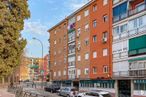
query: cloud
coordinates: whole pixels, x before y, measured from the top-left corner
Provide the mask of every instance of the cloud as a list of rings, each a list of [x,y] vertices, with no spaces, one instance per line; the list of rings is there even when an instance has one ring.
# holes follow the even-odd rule
[[[84,5],[91,0],[68,0],[70,1],[66,3],[69,3],[65,5],[69,8],[70,8],[71,11],[74,11],[78,9]]]
[[[31,33],[35,33],[39,35],[46,35],[48,27],[40,22],[41,21],[26,21],[24,25],[24,32]]]

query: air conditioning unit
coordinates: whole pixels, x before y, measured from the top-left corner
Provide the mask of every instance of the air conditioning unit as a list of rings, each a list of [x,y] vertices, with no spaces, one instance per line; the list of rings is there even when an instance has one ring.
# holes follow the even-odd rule
[[[107,38],[104,37],[103,39],[103,43],[106,43],[107,42]]]

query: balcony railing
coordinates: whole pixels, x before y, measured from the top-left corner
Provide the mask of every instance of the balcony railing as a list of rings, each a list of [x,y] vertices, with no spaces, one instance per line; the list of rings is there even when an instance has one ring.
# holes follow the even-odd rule
[[[141,12],[145,10],[146,10],[146,5],[145,4],[141,4],[143,5],[140,5],[140,10],[139,7],[136,8],[132,10],[129,10],[129,16],[131,16]]]
[[[75,66],[75,61],[71,62],[69,62],[68,65],[70,67]]]
[[[129,57],[128,56],[128,51],[126,49],[125,51],[116,53],[113,54],[113,60],[125,58]]]
[[[125,13],[121,14],[118,16],[113,17],[113,21],[114,23],[124,19],[133,15],[140,13],[144,11],[146,11],[146,4],[142,4],[144,5],[140,5],[142,6],[141,9],[136,8],[134,9],[129,10]]]
[[[76,77],[76,75],[68,75],[68,78],[71,79],[75,79]]]
[[[142,70],[133,70],[125,71],[113,72],[113,77],[116,78],[123,78],[121,77],[129,78],[142,77],[146,77],[146,69]]]
[[[125,37],[129,37],[135,35],[137,35],[141,33],[145,33],[146,31],[146,25],[140,27],[138,28],[134,28],[136,29],[126,31],[116,36],[113,36],[113,40],[121,39]]]

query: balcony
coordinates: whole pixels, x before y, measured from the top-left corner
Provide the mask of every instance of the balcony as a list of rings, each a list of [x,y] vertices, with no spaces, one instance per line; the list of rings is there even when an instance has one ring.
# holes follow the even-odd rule
[[[68,41],[68,43],[76,42],[75,41],[75,37],[70,37]]]
[[[118,59],[128,58],[128,51],[124,51],[122,52],[114,53],[113,56],[113,60],[120,60]]]
[[[132,10],[129,10],[129,14],[127,15],[131,16],[139,13],[146,10],[146,4],[143,4],[138,7]]]
[[[71,50],[69,50],[68,56],[76,55],[75,54],[75,49]]]
[[[113,78],[137,78],[146,77],[146,69],[142,70],[135,70],[123,71],[113,72]]]
[[[75,67],[75,61],[71,62],[69,62],[68,65],[70,67]]]
[[[125,13],[121,14],[117,16],[114,16],[113,19],[114,24],[115,23],[122,20],[126,18],[140,13],[144,11],[146,11],[146,4],[142,4],[141,6],[134,9],[131,9],[129,10]]]
[[[68,75],[68,78],[71,79],[75,79],[76,77],[76,75]]]
[[[140,27],[138,28],[134,28],[136,29],[126,31],[116,36],[113,36],[113,40],[115,41],[123,38],[127,38],[128,37],[137,35],[141,34],[146,33],[146,25]]]

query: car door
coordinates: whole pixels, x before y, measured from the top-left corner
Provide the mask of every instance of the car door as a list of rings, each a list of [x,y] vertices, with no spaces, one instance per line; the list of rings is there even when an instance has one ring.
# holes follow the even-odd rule
[[[64,88],[62,91],[62,95],[65,96],[66,96],[66,92],[67,88]]]
[[[100,97],[98,93],[90,92],[87,93],[86,92],[84,97]]]

